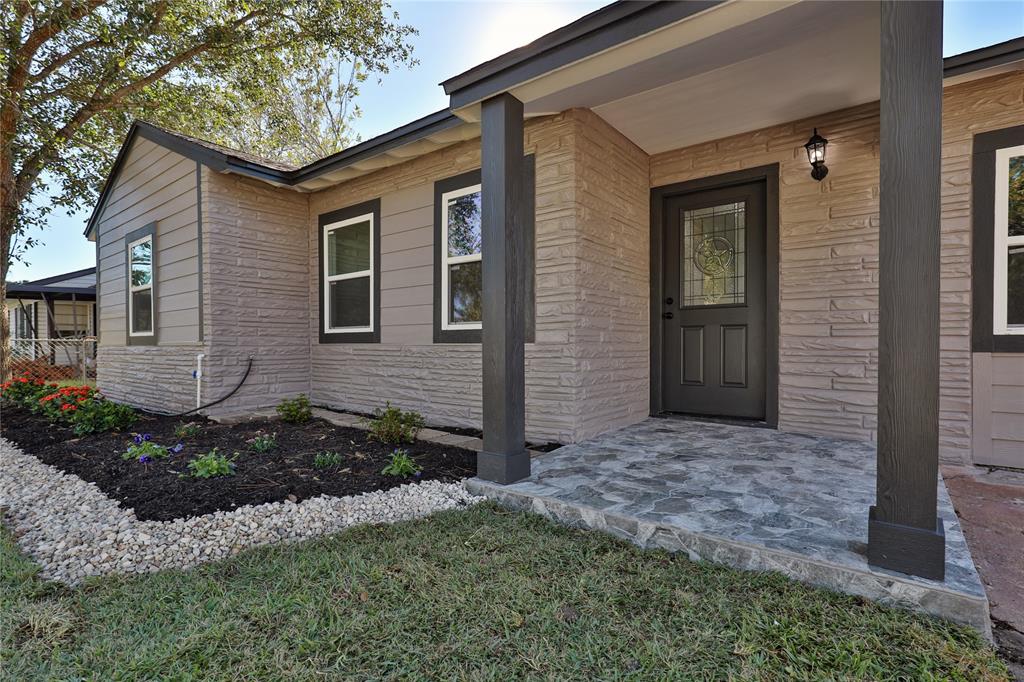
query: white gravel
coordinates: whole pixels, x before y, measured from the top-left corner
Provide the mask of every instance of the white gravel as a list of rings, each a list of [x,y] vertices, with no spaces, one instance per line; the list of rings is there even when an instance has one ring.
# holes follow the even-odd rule
[[[4,511],[3,521],[13,532],[21,549],[41,566],[44,577],[75,585],[87,576],[117,573],[143,573],[169,568],[186,568],[233,555],[250,547],[305,539],[330,533],[361,523],[386,523],[422,517],[436,511],[466,507],[484,499],[469,494],[461,483],[424,482],[403,485],[394,489],[341,498],[323,496],[296,503],[288,501],[241,507],[234,510],[169,521],[139,521],[132,510],[125,510],[91,483],[44,464],[0,437],[0,507]]]

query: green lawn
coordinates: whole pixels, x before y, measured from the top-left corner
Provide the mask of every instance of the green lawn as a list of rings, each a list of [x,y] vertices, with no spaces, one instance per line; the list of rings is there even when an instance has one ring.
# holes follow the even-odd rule
[[[426,520],[381,527],[364,527],[299,546],[266,548],[187,572],[169,571],[149,576],[97,579],[74,591],[37,579],[34,566],[18,554],[5,533],[0,548],[0,634],[3,638],[0,676],[6,679],[241,680],[313,679],[724,679],[1008,679],[1004,666],[971,630],[796,584],[779,576],[744,573],[633,547],[604,535],[564,529],[533,515],[506,512],[485,504],[470,511],[441,513]]]

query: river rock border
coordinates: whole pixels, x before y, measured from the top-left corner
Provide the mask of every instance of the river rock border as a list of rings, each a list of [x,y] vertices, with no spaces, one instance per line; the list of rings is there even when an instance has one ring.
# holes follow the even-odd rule
[[[93,575],[144,573],[170,568],[186,568],[231,556],[247,548],[306,539],[332,533],[358,524],[394,522],[423,517],[433,512],[469,506],[484,499],[470,494],[461,483],[427,481],[344,498],[321,496],[296,504],[288,500],[170,521],[139,521],[132,510],[122,508],[93,484],[45,464],[0,437],[0,503],[4,523],[13,533],[21,549],[41,566],[41,576],[74,585]]]

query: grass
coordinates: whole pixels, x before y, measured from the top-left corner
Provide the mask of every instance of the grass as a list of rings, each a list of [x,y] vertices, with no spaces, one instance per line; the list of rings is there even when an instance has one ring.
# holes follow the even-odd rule
[[[484,505],[469,511],[441,513],[425,520],[380,527],[363,527],[298,546],[265,548],[195,569],[128,578],[98,578],[75,591],[37,579],[35,566],[18,554],[6,532],[0,544],[0,675],[9,679],[213,680],[430,679],[925,679],[1008,680],[1004,666],[972,630],[797,584],[778,575],[745,573],[634,547],[601,534],[564,529],[540,518]]]

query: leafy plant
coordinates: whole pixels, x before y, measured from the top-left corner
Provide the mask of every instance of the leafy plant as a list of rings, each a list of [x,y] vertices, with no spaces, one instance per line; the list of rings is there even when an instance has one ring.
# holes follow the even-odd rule
[[[325,469],[339,466],[341,464],[342,460],[340,453],[332,451],[321,451],[316,454],[313,464],[314,468],[319,469]]]
[[[246,442],[251,450],[258,453],[265,453],[277,447],[276,434],[266,434],[260,433],[254,437],[247,440]]]
[[[127,460],[136,460],[141,463],[149,463],[157,459],[165,459],[172,454],[180,453],[184,447],[180,442],[170,448],[158,444],[151,440],[150,434],[136,434],[132,443],[122,455],[122,459]]]
[[[192,460],[188,465],[188,469],[193,477],[203,479],[233,475],[235,468],[233,461],[237,455],[237,453],[230,459],[220,454],[218,448],[214,448],[208,452]]]
[[[277,413],[283,421],[290,423],[300,424],[308,422],[312,417],[311,405],[308,397],[304,394],[301,394],[295,398],[282,400],[276,408]]]
[[[57,384],[45,382],[41,379],[34,379],[27,376],[12,379],[0,385],[0,404],[10,407],[21,407],[36,410],[39,406],[39,399],[51,393],[58,388]]]
[[[176,425],[174,432],[174,436],[179,439],[194,438],[201,432],[201,428],[199,424],[195,422],[188,422]]]
[[[401,449],[397,449],[392,453],[390,463],[382,469],[382,474],[391,476],[406,477],[418,474],[423,470],[415,462],[409,454],[407,450]]]
[[[117,431],[125,429],[132,425],[137,419],[137,415],[134,409],[126,405],[116,403],[100,398],[94,398],[79,405],[68,416],[76,434],[81,435],[109,431]]]
[[[414,411],[405,411],[392,406],[389,401],[384,409],[375,411],[373,418],[366,421],[370,433],[370,437],[384,443],[393,444],[409,443],[414,442],[419,431],[423,428],[425,423],[422,415]]]

